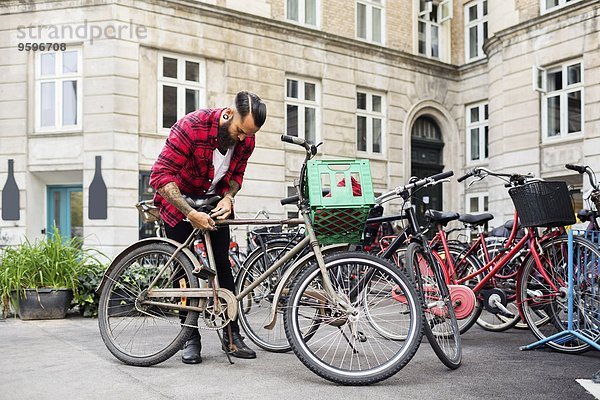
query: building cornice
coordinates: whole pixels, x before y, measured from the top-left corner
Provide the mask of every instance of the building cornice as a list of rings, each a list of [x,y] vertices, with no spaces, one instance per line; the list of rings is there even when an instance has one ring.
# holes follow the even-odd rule
[[[581,23],[587,20],[598,18],[600,10],[598,6],[598,0],[585,0],[556,10],[518,24],[497,32],[484,43],[483,49],[488,58],[499,50],[507,42],[533,30],[538,30],[543,34],[560,29],[566,26]]]
[[[72,0],[67,1],[51,0],[34,1],[10,0],[0,5],[3,14],[13,14],[81,7],[92,7],[106,5],[115,5],[150,11],[168,16],[173,16],[173,12],[165,12],[169,10],[177,10],[193,15],[198,15],[211,21],[202,21],[212,25],[224,26],[223,21],[235,25],[238,30],[253,34],[258,34],[262,31],[268,31],[267,35],[276,34],[286,37],[295,37],[308,41],[329,51],[333,51],[338,48],[340,53],[350,53],[361,58],[366,57],[379,57],[389,60],[390,65],[398,66],[404,64],[404,68],[411,69],[416,68],[421,72],[456,80],[458,76],[458,67],[454,65],[416,55],[399,50],[373,44],[307,27],[303,27],[288,22],[276,20],[192,0],[89,0],[84,2]]]

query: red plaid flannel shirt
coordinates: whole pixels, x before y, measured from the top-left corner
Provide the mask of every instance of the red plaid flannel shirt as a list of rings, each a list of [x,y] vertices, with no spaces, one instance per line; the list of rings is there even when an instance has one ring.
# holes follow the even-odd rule
[[[219,121],[223,109],[201,109],[186,115],[174,124],[165,145],[152,168],[150,179],[150,185],[157,190],[170,182],[176,183],[182,194],[190,196],[204,196],[208,190],[214,177],[213,153],[217,146],[217,140]],[[229,168],[224,177],[217,183],[216,192],[221,196],[229,190],[229,181],[233,180],[241,186],[248,159],[254,150],[255,144],[255,137],[248,137],[242,142],[238,142],[234,149]],[[161,217],[169,226],[174,226],[182,220],[185,216],[157,192],[154,198],[155,204],[159,207]]]

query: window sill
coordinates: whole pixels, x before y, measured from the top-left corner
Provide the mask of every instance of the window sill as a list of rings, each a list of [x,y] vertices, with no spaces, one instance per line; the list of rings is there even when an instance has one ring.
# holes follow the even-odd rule
[[[489,158],[484,158],[486,159],[476,160],[469,160],[466,165],[469,167],[479,167],[488,165],[489,161]]]
[[[356,154],[358,158],[367,159],[381,161],[388,161],[386,154],[380,153],[375,153],[357,150]]]
[[[32,136],[65,136],[70,135],[75,136],[83,134],[83,130],[81,126],[76,128],[70,129],[43,130],[36,130],[32,132]]]
[[[546,137],[542,139],[541,147],[545,147],[554,145],[574,142],[583,141],[584,137],[583,131],[582,133],[572,134],[565,136],[557,136],[550,138]]]

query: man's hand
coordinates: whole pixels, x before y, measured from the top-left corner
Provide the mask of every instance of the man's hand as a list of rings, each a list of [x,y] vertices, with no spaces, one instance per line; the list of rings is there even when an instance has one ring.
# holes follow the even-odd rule
[[[198,228],[204,230],[216,230],[216,225],[214,220],[208,214],[194,210],[193,210],[188,213],[187,218],[191,224],[194,228]]]
[[[209,216],[218,220],[223,220],[229,217],[231,213],[233,207],[232,200],[227,196],[222,198],[213,210]]]

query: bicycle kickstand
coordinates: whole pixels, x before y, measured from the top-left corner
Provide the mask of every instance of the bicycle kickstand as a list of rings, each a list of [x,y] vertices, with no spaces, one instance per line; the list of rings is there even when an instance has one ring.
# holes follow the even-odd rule
[[[219,329],[217,329],[216,332],[219,339],[219,343],[220,343],[222,347],[225,347],[225,353],[227,357],[230,364],[235,364],[232,360],[228,350],[227,351],[227,346],[224,345],[223,341],[223,337],[221,334]],[[228,324],[227,329],[231,329],[231,328]],[[230,333],[229,335],[230,339],[232,337]]]

